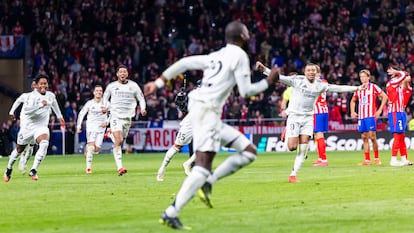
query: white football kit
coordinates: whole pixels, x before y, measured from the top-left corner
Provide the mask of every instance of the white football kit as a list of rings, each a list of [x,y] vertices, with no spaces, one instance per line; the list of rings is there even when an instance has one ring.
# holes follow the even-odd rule
[[[326,92],[353,92],[359,88],[357,86],[337,85],[330,84],[323,82],[319,79],[315,79],[312,84],[304,75],[288,76],[280,75],[280,82],[293,87],[291,97],[289,101],[289,105],[286,111],[288,113],[288,117],[286,125],[286,137],[297,137],[300,135],[306,135],[313,136],[313,122],[314,106],[321,93]]]
[[[12,105],[12,106],[9,112],[9,115],[14,115],[14,113],[18,107],[22,104],[23,104],[22,109],[24,108],[24,104],[29,96],[30,96],[31,91],[27,93],[23,93],[16,99]],[[26,113],[25,115],[24,111],[21,111],[20,116],[20,126],[21,128],[25,126],[21,124],[25,124],[27,122],[26,117],[27,119]]]
[[[224,48],[206,55],[191,56],[183,58],[168,68],[163,74],[169,81],[177,75],[187,70],[204,70],[201,86],[189,94],[189,109],[191,114],[191,124],[193,127],[194,149],[203,152],[210,151],[218,152],[220,145],[220,133],[223,127],[221,119],[222,108],[226,100],[232,91],[235,85],[237,85],[241,96],[246,97],[257,94],[268,88],[268,84],[265,79],[253,84],[251,82],[251,76],[249,59],[246,53],[239,47],[228,43]],[[242,135],[236,129],[238,135]]]
[[[17,144],[22,145],[26,145],[33,142],[37,137],[43,134],[49,135],[49,131],[48,127],[51,110],[54,112],[58,119],[63,117],[61,113],[55,96],[52,92],[48,91],[44,95],[40,94],[37,90],[35,90],[27,94],[27,98],[23,106],[21,115],[24,115],[24,121],[18,134]],[[42,103],[40,103],[44,100],[48,101],[44,107]]]
[[[87,142],[94,142],[97,147],[101,147],[106,127],[102,127],[102,123],[106,123],[107,119],[107,114],[102,112],[102,108],[104,107],[102,99],[98,102],[93,99],[87,101],[80,111],[78,117],[77,124],[77,128],[81,128],[82,123],[85,116],[87,115],[86,126],[86,132]]]
[[[110,126],[112,131],[123,131],[123,137],[126,138],[131,124],[131,118],[135,116],[136,112],[137,102],[138,101],[141,109],[146,109],[146,104],[143,93],[137,83],[128,79],[127,83],[123,84],[118,81],[114,81],[107,86],[103,96],[104,105],[109,107],[110,113]]]

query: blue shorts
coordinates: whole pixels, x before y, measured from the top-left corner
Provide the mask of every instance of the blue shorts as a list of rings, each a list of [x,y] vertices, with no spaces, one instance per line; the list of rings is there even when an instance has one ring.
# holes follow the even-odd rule
[[[321,113],[319,114],[314,114],[314,132],[328,132],[329,126],[328,117],[328,113]]]
[[[360,119],[358,121],[358,131],[362,133],[364,132],[375,131],[376,131],[376,122],[374,117],[370,117],[366,118]]]
[[[391,134],[392,133],[404,133],[406,128],[406,113],[404,112],[392,112],[388,113],[388,117],[390,129]]]

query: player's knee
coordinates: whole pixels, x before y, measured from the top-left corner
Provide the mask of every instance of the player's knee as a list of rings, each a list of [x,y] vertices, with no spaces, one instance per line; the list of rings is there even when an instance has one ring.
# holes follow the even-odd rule
[[[255,157],[257,153],[257,149],[255,145],[251,144],[249,144],[244,151],[250,152],[251,153],[255,155]]]
[[[249,151],[243,151],[242,153],[241,151],[241,155],[245,157],[248,161],[246,162],[249,163],[253,162],[257,158],[256,154]]]
[[[288,145],[288,149],[289,151],[293,151],[297,150],[297,145]]]
[[[40,150],[45,153],[47,152],[47,149],[49,145],[49,141],[47,140],[41,140],[39,144],[39,150]]]

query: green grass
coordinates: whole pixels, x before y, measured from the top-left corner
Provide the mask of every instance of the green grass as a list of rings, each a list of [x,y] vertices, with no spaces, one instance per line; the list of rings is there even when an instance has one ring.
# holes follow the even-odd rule
[[[212,199],[215,208],[209,210],[195,197],[182,211],[180,218],[184,224],[192,227],[193,232],[257,233],[272,232],[370,232],[414,232],[414,167],[389,167],[389,151],[381,151],[383,166],[362,167],[355,165],[363,159],[363,152],[328,152],[330,167],[312,167],[311,162],[317,157],[313,152],[297,176],[301,182],[297,184],[286,183],[294,160],[294,153],[264,153],[251,165],[220,181],[214,186]],[[84,172],[84,159],[82,155],[70,156],[48,156],[39,169],[39,181],[32,181],[27,175],[23,176],[19,173],[16,162],[11,182],[0,184],[1,201],[0,232],[170,232],[174,231],[159,224],[158,220],[161,213],[172,201],[184,178],[181,164],[188,155],[177,155],[168,167],[164,182],[156,182],[156,173],[164,154],[124,155],[124,166],[130,170],[125,176],[117,177],[115,165],[112,155],[98,155],[94,157],[93,174],[87,176]],[[0,168],[6,168],[7,158],[0,158]],[[215,166],[226,157],[222,153],[215,159]]]

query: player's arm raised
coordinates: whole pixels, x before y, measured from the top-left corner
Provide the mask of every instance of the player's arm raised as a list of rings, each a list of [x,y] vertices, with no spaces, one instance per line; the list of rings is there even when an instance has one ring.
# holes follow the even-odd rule
[[[182,58],[178,61],[165,70],[160,77],[155,80],[156,81],[148,82],[144,87],[144,96],[146,97],[150,95],[155,93],[156,90],[162,88],[168,80],[171,80],[179,74],[184,72],[188,70],[202,70],[205,68],[205,64],[209,64],[205,60],[208,59],[208,55],[195,55],[191,56]]]

